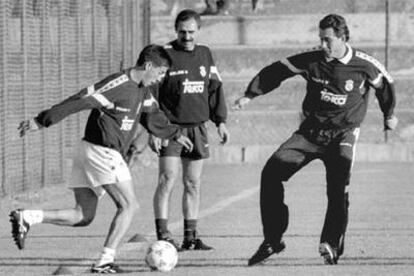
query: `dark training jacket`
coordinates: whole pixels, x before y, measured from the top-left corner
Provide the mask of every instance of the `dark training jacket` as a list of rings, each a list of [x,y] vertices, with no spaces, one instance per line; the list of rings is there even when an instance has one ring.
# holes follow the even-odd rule
[[[172,139],[178,138],[181,134],[179,127],[170,123],[168,119],[162,111],[158,108],[158,103],[148,88],[140,86],[129,78],[130,69],[111,75],[99,82],[89,86],[74,95],[44,111],[40,112],[35,119],[38,123],[44,127],[48,127],[58,122],[68,116],[82,110],[92,109],[88,118],[83,139],[94,144],[114,149],[120,152],[124,159],[133,139],[138,123],[140,123],[151,133],[161,138]]]
[[[302,76],[307,81],[306,92],[302,105],[303,114],[305,118],[302,125],[310,128],[331,129],[339,129],[359,127],[367,112],[369,90],[370,86],[375,89],[375,94],[385,118],[389,118],[393,113],[396,101],[393,80],[391,76],[377,60],[362,51],[356,50],[347,45],[347,51],[344,58],[327,60],[321,48],[315,48],[289,57],[276,62],[264,68],[252,79],[245,92],[245,96],[251,98],[268,93],[280,86],[281,82],[296,75]]]
[[[194,51],[186,51],[179,46],[176,41],[172,41],[164,47],[172,59],[172,66],[167,73],[162,83],[153,92],[160,104],[160,108],[164,111],[171,122],[181,125],[195,125],[200,124],[210,119],[218,126],[221,122],[226,122],[227,114],[227,109],[223,92],[222,83],[220,76],[213,60],[212,55],[208,47],[201,45],[195,45]]]

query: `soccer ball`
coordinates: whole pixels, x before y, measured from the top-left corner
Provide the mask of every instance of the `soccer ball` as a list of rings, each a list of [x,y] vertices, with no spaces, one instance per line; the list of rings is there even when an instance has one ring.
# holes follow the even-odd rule
[[[162,240],[158,240],[151,244],[148,248],[146,253],[145,260],[146,264],[153,270],[157,270],[163,272],[167,272],[172,270],[176,266],[178,259],[178,254],[176,249],[171,243]]]

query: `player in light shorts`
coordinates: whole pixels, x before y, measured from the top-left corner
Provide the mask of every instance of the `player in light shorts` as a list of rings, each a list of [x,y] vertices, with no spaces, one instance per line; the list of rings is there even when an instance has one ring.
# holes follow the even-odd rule
[[[81,140],[79,144],[73,160],[71,180],[68,187],[72,189],[77,188],[89,188],[94,191],[97,196],[101,198],[105,193],[102,183],[114,183],[131,181],[132,177],[129,168],[127,164],[119,152],[115,150],[97,145]]]
[[[105,192],[109,194],[117,209],[109,229],[100,258],[91,268],[92,273],[118,273],[123,271],[114,262],[116,251],[129,227],[138,207],[130,172],[126,162],[138,125],[143,125],[151,134],[164,139],[173,139],[191,151],[193,146],[190,140],[181,134],[181,129],[176,125],[171,124],[159,107],[157,102],[147,87],[161,80],[172,62],[163,48],[156,45],[149,45],[143,49],[135,66],[110,76],[84,89],[58,104],[39,113],[35,118],[22,121],[19,126],[20,136],[24,136],[29,132],[53,125],[70,115],[83,110],[91,109],[85,129],[84,137],[80,143],[74,158],[72,179],[70,188],[73,189],[76,203],[74,208],[55,210],[26,210],[18,209],[11,212],[10,217],[13,238],[19,249],[23,249],[25,245],[25,240],[30,227],[35,224],[46,223],[69,226],[86,226],[90,224],[95,216],[99,199]]]

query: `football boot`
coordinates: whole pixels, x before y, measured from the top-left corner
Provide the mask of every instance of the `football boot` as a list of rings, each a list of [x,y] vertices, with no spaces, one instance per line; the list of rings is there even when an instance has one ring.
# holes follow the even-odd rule
[[[319,252],[321,256],[324,260],[324,263],[327,265],[336,265],[338,260],[338,257],[337,250],[329,245],[328,243],[324,242],[319,245]]]
[[[98,266],[92,266],[91,270],[91,273],[109,274],[124,273],[126,272],[113,263],[108,263]]]
[[[23,211],[22,209],[18,209],[13,211],[9,214],[12,230],[12,235],[15,242],[17,246],[20,250],[25,248],[25,242],[30,226],[23,218]]]
[[[252,266],[260,263],[264,261],[270,256],[273,254],[279,253],[285,249],[285,243],[282,241],[276,244],[271,243],[265,240],[259,247],[255,254],[248,260],[248,266]]]

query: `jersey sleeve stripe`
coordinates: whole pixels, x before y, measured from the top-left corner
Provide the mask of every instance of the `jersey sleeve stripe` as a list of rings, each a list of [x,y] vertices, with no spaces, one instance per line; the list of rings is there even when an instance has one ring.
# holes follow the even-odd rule
[[[285,65],[288,69],[292,71],[293,73],[300,74],[304,72],[304,70],[301,70],[297,68],[291,63],[289,61],[287,58],[284,58],[280,60],[281,63]]]
[[[372,82],[370,83],[375,84],[375,81],[379,78],[380,80],[383,75],[388,81],[388,82],[393,83],[393,79],[386,69],[385,68],[378,60],[371,56],[367,54],[362,52],[356,51],[356,53],[355,55],[360,58],[369,62],[377,68],[380,72],[379,76],[378,76],[373,80],[370,81]]]
[[[90,96],[92,97],[99,102],[102,106],[107,108],[110,109],[114,108],[114,103],[110,101],[104,96],[102,94],[98,94],[96,93]]]
[[[209,76],[211,80],[213,74],[216,75],[219,81],[222,81],[222,79],[220,75],[216,66],[211,66],[210,69],[210,76]]]
[[[380,83],[383,76],[384,76],[381,72],[374,80],[370,80],[370,83],[375,86],[376,86]]]
[[[114,88],[120,85],[121,85],[129,80],[128,76],[127,76],[124,74],[110,81],[102,87],[95,92],[98,93],[102,93],[109,90]]]
[[[84,96],[86,97],[91,95],[95,93],[95,90],[94,85],[91,85],[87,87],[87,94]]]

